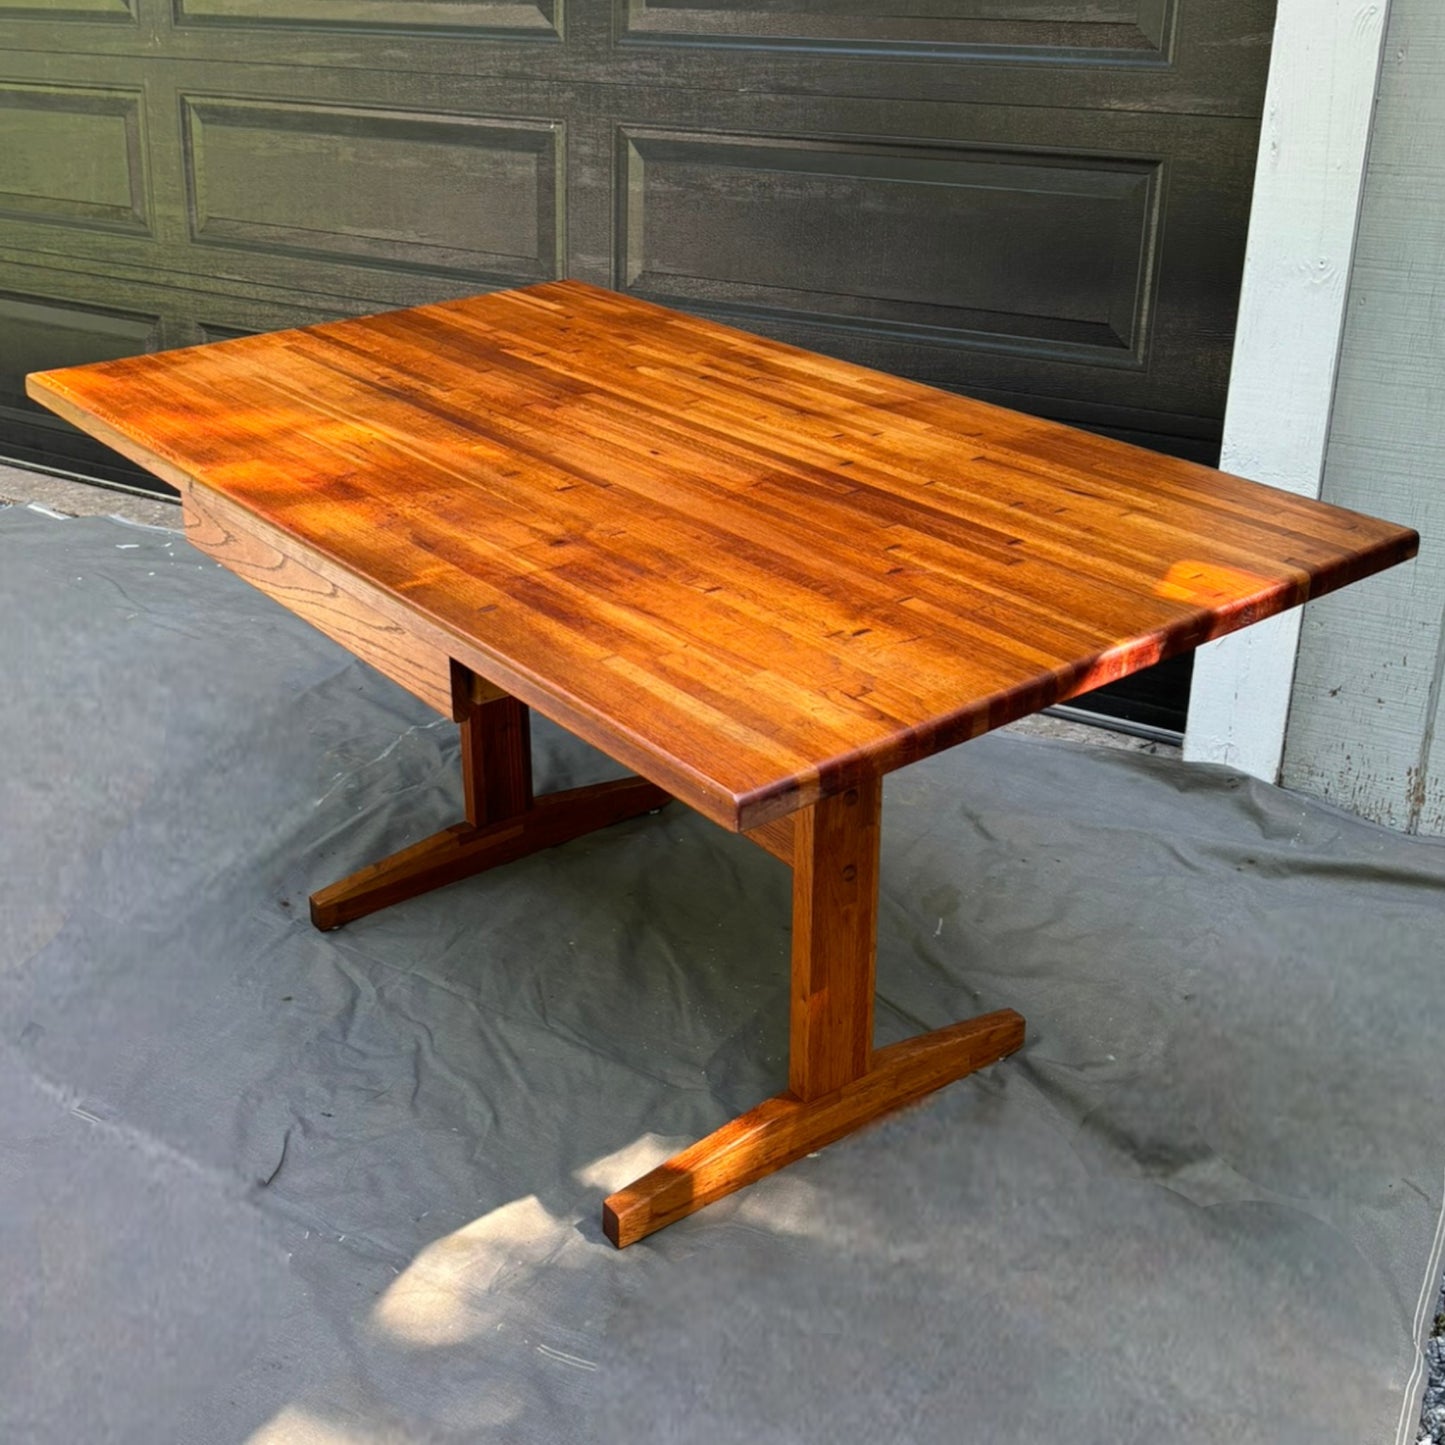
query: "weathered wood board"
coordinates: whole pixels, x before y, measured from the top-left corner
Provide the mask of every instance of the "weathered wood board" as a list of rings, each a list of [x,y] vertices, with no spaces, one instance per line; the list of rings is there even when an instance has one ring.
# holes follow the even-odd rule
[[[1392,8],[1330,435],[1323,496],[1340,505],[1378,511],[1417,528],[1423,539],[1420,559],[1363,589],[1329,599],[1305,615],[1285,750],[1283,781],[1392,826],[1428,835],[1445,835],[1445,494],[1445,153],[1437,142],[1445,130],[1445,11],[1433,0],[1396,0]]]

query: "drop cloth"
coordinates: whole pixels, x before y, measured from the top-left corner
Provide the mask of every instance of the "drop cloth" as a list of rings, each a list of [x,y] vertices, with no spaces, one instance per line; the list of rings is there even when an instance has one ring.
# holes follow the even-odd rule
[[[414,1442],[813,1442],[1370,1444],[1412,1437],[1421,1335],[1434,1302],[1442,1202],[1445,852],[1222,770],[1010,736],[987,737],[889,777],[885,794],[879,1042],[1006,1005],[1029,1020],[1023,1052],[620,1254],[597,1225],[602,1196],[783,1085],[786,1049],[788,874],[778,862],[676,806],[322,935],[306,922],[307,891],[454,820],[460,810],[455,729],[168,533],[9,509],[0,516],[0,1442],[34,1445],[410,1445]],[[538,720],[538,789],[616,774],[606,759]]]

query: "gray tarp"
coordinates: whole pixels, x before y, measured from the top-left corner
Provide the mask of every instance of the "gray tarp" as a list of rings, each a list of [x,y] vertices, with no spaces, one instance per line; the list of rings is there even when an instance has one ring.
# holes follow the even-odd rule
[[[1004,1005],[1019,1006],[1031,1030],[1023,1053],[621,1254],[601,1240],[601,1196],[782,1085],[786,1040],[787,871],[765,855],[676,806],[322,936],[306,923],[307,891],[456,818],[456,730],[166,533],[0,512],[0,1423],[4,1445],[455,1442],[1247,1442],[1369,1445],[1410,1435],[1418,1383],[1417,1342],[1432,1305],[1442,1198],[1445,848],[1407,840],[1224,771],[1005,736],[980,740],[888,779],[880,953],[882,1040]],[[585,781],[607,763],[539,722],[539,786]]]

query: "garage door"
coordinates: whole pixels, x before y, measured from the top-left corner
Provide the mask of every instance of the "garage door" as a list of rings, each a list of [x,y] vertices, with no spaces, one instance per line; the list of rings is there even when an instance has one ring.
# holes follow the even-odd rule
[[[0,454],[103,476],[125,476],[125,464],[25,402],[24,372],[569,275],[688,309],[867,364],[1207,459],[1220,433],[1273,8],[1269,0],[281,0],[0,0]]]

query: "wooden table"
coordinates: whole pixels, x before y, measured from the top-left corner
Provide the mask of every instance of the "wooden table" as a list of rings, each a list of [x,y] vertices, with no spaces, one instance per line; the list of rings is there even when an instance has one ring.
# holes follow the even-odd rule
[[[788,1088],[606,1200],[603,1228],[620,1247],[1021,1046],[1024,1020],[1007,1008],[878,1050],[872,1045],[881,783],[887,772],[1411,557],[1414,532],[1210,470],[808,353],[575,282],[560,283],[29,377],[29,394],[179,488],[190,541],[460,724],[466,820],[314,894],[311,917],[323,929],[677,799],[784,861],[794,872]],[[535,798],[527,733],[530,707],[588,739],[641,777]]]

